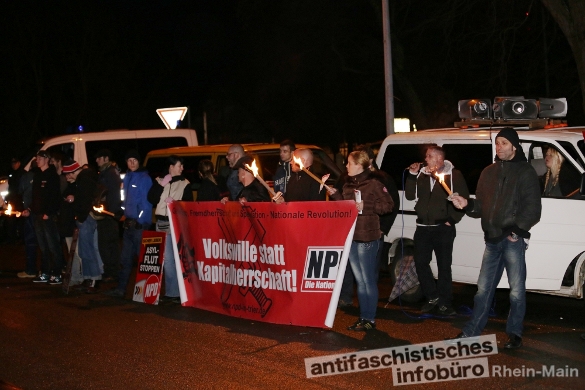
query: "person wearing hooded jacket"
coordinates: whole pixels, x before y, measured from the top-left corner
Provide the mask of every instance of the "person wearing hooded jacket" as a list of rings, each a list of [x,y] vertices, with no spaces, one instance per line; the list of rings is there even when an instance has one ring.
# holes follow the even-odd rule
[[[471,217],[480,218],[486,244],[477,284],[478,290],[474,298],[474,306],[471,318],[465,325],[460,333],[454,339],[479,336],[487,323],[489,312],[497,286],[505,268],[510,288],[510,309],[505,330],[509,338],[503,347],[509,349],[520,348],[522,344],[523,321],[526,309],[526,272],[525,253],[530,235],[529,230],[540,220],[542,208],[539,181],[536,171],[527,161],[517,134],[513,128],[504,128],[496,136],[496,155],[495,162],[484,169],[479,178],[475,199],[467,199],[461,196],[453,196],[453,204]]]
[[[280,156],[281,161],[280,161],[273,178],[274,184],[274,192],[281,192],[283,195],[286,194],[287,188],[287,184],[291,175],[291,166],[293,153],[296,149],[295,145],[292,141],[287,139],[282,141],[279,148]]]
[[[409,200],[416,200],[415,210],[417,214],[416,229],[414,236],[414,262],[421,288],[426,300],[421,309],[422,312],[429,312],[437,307],[438,314],[448,316],[457,314],[452,306],[452,274],[451,270],[453,245],[456,234],[455,224],[463,218],[464,212],[455,208],[447,198],[448,194],[437,179],[436,174],[442,174],[445,182],[453,192],[457,192],[464,197],[469,197],[469,192],[465,180],[460,171],[455,169],[453,165],[449,160],[445,160],[445,151],[439,146],[430,146],[426,152],[425,161],[427,165],[421,169],[421,164],[417,162],[410,165],[405,185],[405,197]],[[430,267],[433,251],[435,252],[438,270],[438,278],[436,282]]]
[[[175,154],[168,157],[168,173],[163,177],[158,177],[148,193],[148,201],[155,206],[156,227],[156,231],[165,232],[166,236],[164,256],[164,262],[165,296],[160,298],[160,302],[169,301],[175,303],[180,303],[178,279],[170,230],[170,223],[167,205],[175,201],[193,201],[193,195],[190,183],[182,174],[183,168],[183,159]]]

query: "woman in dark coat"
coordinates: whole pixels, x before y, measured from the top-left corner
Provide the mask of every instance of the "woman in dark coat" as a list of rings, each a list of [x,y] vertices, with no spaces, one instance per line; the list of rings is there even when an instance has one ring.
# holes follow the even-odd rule
[[[348,176],[343,186],[341,194],[334,189],[329,192],[333,200],[354,200],[359,211],[349,256],[349,263],[354,274],[357,285],[357,292],[360,309],[360,318],[347,329],[357,331],[366,331],[375,329],[375,318],[378,301],[378,288],[377,284],[378,268],[377,252],[379,248],[381,235],[379,216],[391,212],[394,206],[392,199],[385,187],[369,169],[370,163],[368,154],[363,151],[355,151],[349,154],[347,166]]]
[[[213,163],[209,160],[201,160],[198,165],[198,169],[199,175],[202,180],[199,188],[197,194],[197,201],[217,201],[221,200],[221,193],[220,188],[213,174]]]

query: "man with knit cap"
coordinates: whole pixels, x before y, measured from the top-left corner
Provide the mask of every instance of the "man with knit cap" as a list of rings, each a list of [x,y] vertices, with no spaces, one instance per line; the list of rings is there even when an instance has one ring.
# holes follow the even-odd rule
[[[118,283],[118,287],[106,293],[111,296],[124,297],[130,277],[134,260],[139,254],[141,246],[142,232],[149,229],[152,219],[152,205],[148,202],[147,195],[152,185],[152,180],[149,175],[147,170],[140,165],[141,160],[140,155],[137,150],[132,149],[127,152],[125,157],[128,168],[123,181],[124,201],[124,227],[122,251],[120,256],[121,268],[119,275]]]
[[[510,308],[506,328],[509,339],[504,348],[510,349],[522,347],[523,321],[526,309],[525,285],[526,275],[525,253],[530,235],[529,231],[541,218],[541,201],[539,181],[536,173],[532,166],[528,163],[515,130],[511,128],[504,128],[496,136],[496,153],[495,162],[484,169],[478,182],[475,200],[453,195],[453,203],[457,208],[465,210],[468,216],[480,219],[486,242],[478,283],[478,290],[475,296],[472,317],[465,325],[462,331],[455,339],[479,336],[486,325],[496,288],[505,268],[510,288]]]
[[[74,182],[76,185],[75,193],[66,197],[72,203],[76,221],[76,225],[79,231],[77,253],[81,259],[83,279],[86,280],[86,292],[91,293],[97,293],[98,281],[102,279],[103,269],[103,264],[99,252],[97,244],[98,237],[96,216],[93,215],[94,200],[98,185],[98,177],[96,172],[92,169],[87,167],[83,169],[78,162],[71,160],[63,164],[62,172],[69,182]]]

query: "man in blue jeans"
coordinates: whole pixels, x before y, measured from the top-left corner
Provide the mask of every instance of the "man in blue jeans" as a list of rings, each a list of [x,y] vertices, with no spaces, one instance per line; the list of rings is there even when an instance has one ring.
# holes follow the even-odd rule
[[[123,244],[120,258],[121,266],[118,281],[118,286],[105,294],[118,297],[124,297],[127,285],[129,281],[135,257],[139,255],[142,242],[142,232],[149,229],[152,219],[152,205],[148,202],[147,195],[152,185],[152,181],[146,169],[140,166],[140,156],[137,150],[129,150],[125,157],[128,168],[123,181],[124,199],[124,221]]]
[[[75,193],[67,196],[67,198],[72,204],[78,230],[78,239],[77,254],[81,259],[83,277],[87,293],[96,293],[98,289],[98,281],[102,280],[103,268],[103,263],[99,253],[97,244],[98,236],[96,218],[100,218],[99,214],[93,213],[94,200],[97,189],[97,182],[98,178],[97,173],[90,167],[82,168],[77,161],[70,160],[63,164],[62,172],[66,177],[69,182],[74,182],[76,185]]]
[[[504,347],[508,349],[518,348],[522,346],[523,321],[526,309],[525,285],[526,275],[525,253],[530,235],[529,231],[541,218],[541,201],[539,181],[536,172],[527,161],[521,146],[518,135],[513,128],[503,128],[496,137],[496,155],[495,162],[483,170],[477,185],[476,199],[466,199],[460,196],[453,196],[453,205],[466,211],[467,215],[476,218],[480,217],[486,243],[478,283],[478,290],[475,296],[472,317],[465,325],[462,332],[453,339],[479,336],[487,323],[489,312],[497,286],[505,267],[510,287],[510,309],[506,329],[509,339]]]

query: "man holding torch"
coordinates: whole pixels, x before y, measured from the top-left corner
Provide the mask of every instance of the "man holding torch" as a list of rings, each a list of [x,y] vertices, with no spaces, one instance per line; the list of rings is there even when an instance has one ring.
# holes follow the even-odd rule
[[[409,200],[416,200],[417,226],[414,236],[414,258],[416,270],[421,287],[427,301],[421,308],[421,312],[429,312],[437,306],[439,315],[449,316],[456,314],[452,306],[452,278],[451,269],[453,244],[456,234],[455,224],[461,220],[464,214],[461,210],[454,207],[450,200],[451,193],[455,192],[464,197],[469,197],[468,187],[460,171],[456,170],[451,162],[445,159],[445,152],[440,146],[431,146],[427,149],[425,158],[426,166],[421,168],[421,163],[414,163],[409,166],[409,174],[406,179],[405,190],[405,197]],[[435,282],[430,266],[433,250],[436,256],[438,271],[438,280]]]
[[[252,173],[251,168],[254,163],[254,159],[249,156],[242,157],[234,164],[233,169],[237,170],[239,182],[244,186],[235,199],[241,202],[270,202],[271,199],[267,189],[262,184],[256,176]],[[221,203],[225,203],[229,199],[223,198]]]
[[[282,197],[276,200],[276,203],[281,203],[285,201],[322,201],[326,200],[326,190],[321,188],[321,183],[311,176],[311,167],[313,163],[313,152],[309,149],[296,149],[293,154],[290,163],[292,172],[288,181],[286,192],[283,199]],[[299,160],[303,166],[299,165]]]
[[[116,163],[112,160],[112,152],[108,149],[101,149],[94,155],[99,171],[99,175],[98,182],[107,188],[106,200],[105,205],[108,211],[114,214],[114,216],[106,215],[97,221],[99,252],[104,264],[104,280],[115,280],[118,276],[120,256],[119,235],[119,218],[122,214],[121,205],[121,181],[119,168]]]

